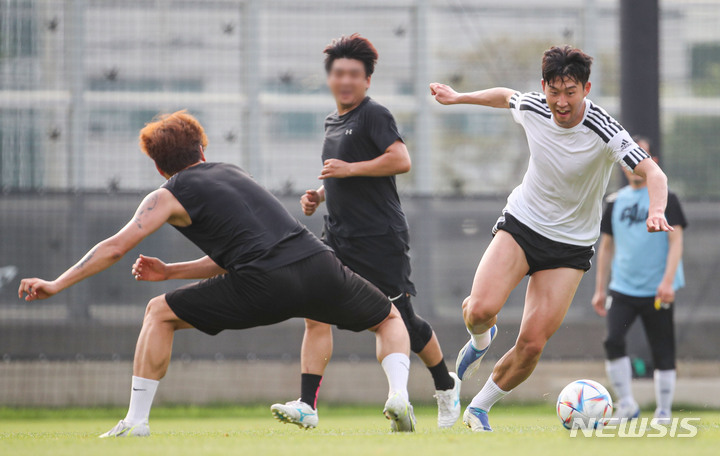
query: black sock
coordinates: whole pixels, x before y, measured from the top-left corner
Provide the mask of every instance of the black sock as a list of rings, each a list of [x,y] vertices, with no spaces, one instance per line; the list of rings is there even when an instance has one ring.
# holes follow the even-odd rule
[[[443,358],[437,365],[432,367],[428,367],[428,369],[432,375],[436,390],[442,391],[447,390],[454,388],[455,384],[454,379],[450,376],[446,365]]]
[[[320,375],[301,373],[301,401],[309,405],[314,409],[316,409],[318,393],[323,377]]]

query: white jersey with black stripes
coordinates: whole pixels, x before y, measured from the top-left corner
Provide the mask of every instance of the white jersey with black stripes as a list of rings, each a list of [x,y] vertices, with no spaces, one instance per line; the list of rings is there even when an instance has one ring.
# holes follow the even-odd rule
[[[517,92],[511,97],[510,107],[514,120],[525,129],[530,151],[529,165],[522,182],[510,195],[505,209],[534,231],[554,241],[583,246],[593,245],[599,236],[602,211],[602,201],[614,164],[619,162],[632,170],[643,159],[648,158],[648,154],[636,144],[627,131],[604,110],[586,98],[583,121],[571,128],[560,127],[554,122],[544,94],[536,92],[522,94]]]

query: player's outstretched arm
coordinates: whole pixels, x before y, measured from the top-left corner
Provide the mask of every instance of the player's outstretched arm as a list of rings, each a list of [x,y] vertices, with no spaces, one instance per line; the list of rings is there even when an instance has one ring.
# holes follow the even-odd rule
[[[646,223],[648,232],[673,231],[673,227],[669,225],[665,217],[665,212],[667,204],[668,191],[667,182],[667,177],[658,165],[651,158],[645,158],[637,164],[634,169],[634,173],[644,177],[647,183],[650,202],[650,206],[648,212],[648,218]]]
[[[405,144],[401,140],[397,140],[387,148],[384,153],[371,160],[356,162],[347,162],[336,159],[329,159],[324,162],[324,166],[319,177],[321,180],[332,177],[337,178],[358,177],[362,176],[369,177],[379,177],[392,176],[409,172],[411,167],[411,161],[409,153]]]
[[[610,275],[611,264],[614,253],[614,240],[612,236],[603,232],[598,249],[597,256],[596,279],[595,292],[592,298],[592,305],[598,315],[605,316],[606,314],[605,304],[607,296],[606,292],[609,281]]]
[[[19,298],[29,301],[47,298],[107,268],[115,263],[129,251],[136,246],[146,237],[155,231],[173,216],[184,209],[168,190],[160,189],[149,194],[139,206],[132,220],[116,234],[99,243],[88,252],[79,262],[53,281],[48,281],[37,278],[22,279],[18,292]]]
[[[218,275],[225,274],[227,271],[218,265],[208,256],[193,261],[173,263],[168,264],[157,258],[153,257],[148,257],[141,254],[132,267],[132,273],[136,280],[141,281],[161,281],[173,279],[202,279],[214,277]]]
[[[430,86],[431,95],[441,104],[445,105],[458,104],[472,104],[500,108],[510,108],[510,99],[516,91],[512,89],[501,87],[494,88],[467,93],[458,93],[451,87],[447,85],[439,83],[431,83]]]

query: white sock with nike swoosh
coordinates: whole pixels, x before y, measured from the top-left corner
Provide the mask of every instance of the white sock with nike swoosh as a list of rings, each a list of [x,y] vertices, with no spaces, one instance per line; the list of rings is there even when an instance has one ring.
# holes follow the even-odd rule
[[[408,396],[407,385],[409,374],[410,359],[405,353],[391,353],[381,361],[381,365],[387,377],[389,386],[389,392],[388,397],[397,394],[406,401],[408,401]]]
[[[159,381],[140,377],[132,376],[132,388],[129,408],[127,415],[124,420],[128,423],[133,424],[148,423],[150,411],[154,397],[158,387]]]

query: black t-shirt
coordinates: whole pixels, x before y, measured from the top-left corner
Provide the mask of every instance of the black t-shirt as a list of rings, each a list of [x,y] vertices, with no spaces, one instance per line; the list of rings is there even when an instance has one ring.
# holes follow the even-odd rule
[[[669,192],[665,214],[666,220],[670,226],[680,226],[686,229],[687,225],[687,222],[679,200],[676,194]],[[600,231],[609,235],[613,235],[612,214],[615,200],[608,196],[608,200],[602,216]]]
[[[250,175],[237,166],[223,163],[201,163],[179,172],[170,178],[162,187],[170,191],[186,210],[193,223],[186,227],[174,227],[224,269],[238,269],[250,266],[267,272],[330,249],[295,219],[273,195],[254,181]]]
[[[408,230],[407,220],[402,210],[394,176],[387,177],[369,177],[331,178],[324,180],[328,216],[326,220],[326,229],[337,236],[348,237],[373,236]],[[388,109],[367,96],[358,107],[341,116],[337,111],[326,118],[322,160],[337,159],[348,162],[368,161],[376,158],[384,153],[388,147],[398,140],[402,140],[395,121]]]

